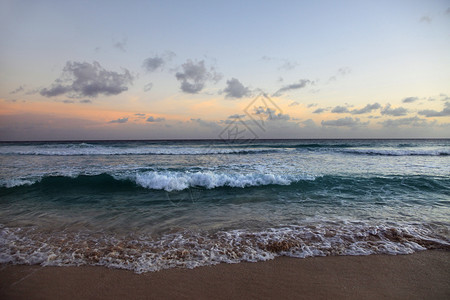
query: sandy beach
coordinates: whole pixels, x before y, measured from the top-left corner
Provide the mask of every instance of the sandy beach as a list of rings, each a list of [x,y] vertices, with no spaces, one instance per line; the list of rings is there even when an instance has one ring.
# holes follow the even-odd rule
[[[350,299],[450,299],[450,251],[426,251],[409,255],[390,256],[386,255],[318,257],[302,259],[282,257],[271,261],[255,263],[226,264],[192,269],[171,269],[153,273],[137,274],[130,271],[87,266],[75,267],[51,267],[2,265],[0,273],[1,299],[189,299]]]

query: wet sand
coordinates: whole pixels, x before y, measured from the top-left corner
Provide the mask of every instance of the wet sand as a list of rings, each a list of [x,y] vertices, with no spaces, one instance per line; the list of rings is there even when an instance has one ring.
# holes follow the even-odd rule
[[[0,267],[0,299],[388,299],[450,299],[450,251],[428,251],[408,255],[389,256],[385,255],[320,257],[301,259],[282,257],[269,262],[227,264],[191,269],[171,269],[154,273],[136,274],[130,271],[87,266],[77,267],[52,267],[4,265]]]

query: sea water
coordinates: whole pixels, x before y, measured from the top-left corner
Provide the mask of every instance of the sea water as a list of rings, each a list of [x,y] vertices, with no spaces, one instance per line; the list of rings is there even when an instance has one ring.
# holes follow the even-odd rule
[[[428,249],[450,249],[450,140],[279,140],[227,141],[213,140],[191,141],[109,141],[0,143],[0,263],[55,265],[97,265],[129,269],[139,273],[175,267],[190,268],[224,262],[230,263],[263,261],[279,256],[303,257],[335,255],[406,254]]]

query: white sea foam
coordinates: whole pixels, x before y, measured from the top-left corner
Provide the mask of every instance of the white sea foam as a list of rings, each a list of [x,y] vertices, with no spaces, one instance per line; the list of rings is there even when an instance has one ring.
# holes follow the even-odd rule
[[[237,187],[241,188],[253,186],[260,186],[273,184],[280,185],[288,185],[301,180],[315,180],[314,176],[305,174],[299,175],[290,175],[268,174],[252,173],[248,174],[230,173],[200,172],[184,172],[162,171],[164,172],[148,171],[150,172],[138,173],[132,178],[140,186],[151,189],[157,189],[169,191],[179,190],[183,190],[188,188],[197,186],[209,189],[220,187]]]
[[[104,233],[76,232],[40,232],[35,229],[0,227],[0,263],[27,264],[36,264],[57,266],[70,265],[102,265],[110,267],[128,269],[140,273],[176,267],[191,268],[222,263],[256,262],[272,259],[278,256],[286,256],[302,258],[313,256],[385,254],[407,254],[422,250],[438,248],[449,249],[450,245],[448,238],[436,235],[429,227],[420,225],[396,224],[366,224],[359,222],[355,223],[333,224],[320,223],[273,228],[257,231],[239,230],[221,231],[213,233],[187,231],[168,234],[156,238],[146,235],[134,236],[130,235],[124,236]]]
[[[24,179],[15,178],[11,178],[9,179],[0,179],[0,187],[12,188],[13,187],[26,185],[30,185],[36,182],[38,180]]]

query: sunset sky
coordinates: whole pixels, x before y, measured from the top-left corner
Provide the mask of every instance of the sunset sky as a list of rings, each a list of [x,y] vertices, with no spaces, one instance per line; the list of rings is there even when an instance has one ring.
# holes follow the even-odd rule
[[[450,1],[220,1],[85,1],[17,1],[0,0],[0,140],[176,139],[222,138],[236,127],[243,138],[403,138],[450,137]]]

